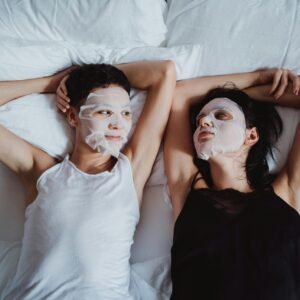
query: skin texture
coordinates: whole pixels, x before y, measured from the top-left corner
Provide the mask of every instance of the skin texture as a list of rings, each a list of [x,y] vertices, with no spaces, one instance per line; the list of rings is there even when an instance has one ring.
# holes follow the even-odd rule
[[[123,71],[134,88],[148,91],[145,105],[133,135],[123,151],[130,161],[136,190],[139,200],[141,198],[146,181],[149,176],[164,133],[172,103],[173,94],[176,82],[175,65],[170,61],[157,61],[153,62],[140,62],[116,66]],[[43,172],[57,163],[57,161],[41,150],[36,148],[15,135],[0,125],[0,161],[17,173],[24,183],[27,194],[27,205],[35,199],[37,194],[36,181]],[[83,172],[93,174],[112,169],[117,160],[113,156],[100,153],[88,146],[82,138],[80,127],[80,121],[77,110],[69,106],[66,116],[69,123],[75,130],[75,145],[70,160]],[[0,99],[2,104],[21,96],[38,92],[53,92],[57,89],[61,89],[59,84],[68,72],[59,75],[26,81],[0,82]]]
[[[281,70],[270,70],[220,76],[201,77],[177,82],[175,93],[164,144],[164,151],[166,171],[175,220],[181,211],[193,180],[198,171],[192,160],[195,153],[189,121],[189,107],[201,99],[209,90],[224,85],[228,82],[233,82],[237,88],[242,89],[254,99],[272,102],[280,105],[300,108],[299,90],[300,86],[300,78],[289,71]],[[217,155],[209,160],[215,190],[216,189],[232,188],[243,192],[251,191],[246,179],[244,164],[250,148],[260,139],[254,127],[246,130],[243,144],[237,152]],[[288,162],[278,175],[273,184],[275,193],[300,212],[299,204],[300,200],[300,177],[296,170],[300,168],[300,152],[299,125]],[[195,188],[207,188],[206,184],[203,180],[199,180]]]

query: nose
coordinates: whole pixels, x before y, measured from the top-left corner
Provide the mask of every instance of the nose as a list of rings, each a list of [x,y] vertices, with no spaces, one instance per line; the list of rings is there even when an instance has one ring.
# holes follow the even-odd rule
[[[204,127],[205,128],[209,127],[213,127],[213,123],[210,117],[211,116],[206,115],[208,116],[204,116],[200,118],[199,123],[200,127]]]
[[[121,118],[123,117],[120,116],[115,116],[111,121],[109,124],[109,129],[122,129],[123,127]]]
[[[114,130],[118,130],[122,128],[122,127],[117,124],[109,124],[109,129]]]

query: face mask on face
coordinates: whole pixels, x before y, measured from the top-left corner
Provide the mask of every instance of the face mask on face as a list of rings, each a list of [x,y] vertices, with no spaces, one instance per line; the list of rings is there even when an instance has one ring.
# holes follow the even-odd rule
[[[234,102],[227,98],[216,98],[204,106],[197,117],[198,128],[196,130],[193,136],[194,144],[197,154],[200,159],[207,160],[211,157],[220,154],[234,152],[238,151],[243,144],[245,139],[246,126],[244,114],[239,106]]]
[[[81,133],[84,140],[91,148],[105,155],[109,154],[118,157],[122,147],[127,140],[127,136],[131,128],[132,123],[131,118],[131,111],[129,101],[129,97],[125,90],[119,87],[114,87],[110,88],[103,88],[100,92],[90,93],[87,98],[85,105],[81,106],[79,115],[81,126]]]

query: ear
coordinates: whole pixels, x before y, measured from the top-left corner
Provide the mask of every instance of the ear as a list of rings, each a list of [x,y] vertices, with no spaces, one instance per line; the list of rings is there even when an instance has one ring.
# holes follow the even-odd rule
[[[259,139],[259,135],[257,131],[257,129],[256,127],[252,127],[254,128],[246,129],[246,135],[244,144],[251,147],[252,146],[257,143],[257,142]]]
[[[66,115],[68,122],[70,125],[70,126],[74,127],[74,128],[78,126],[79,122],[78,121],[78,113],[74,107],[69,107],[71,108],[67,111],[67,115]]]

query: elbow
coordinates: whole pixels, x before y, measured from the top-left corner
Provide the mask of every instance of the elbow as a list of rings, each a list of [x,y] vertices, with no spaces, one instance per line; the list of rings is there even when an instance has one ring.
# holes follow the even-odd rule
[[[144,80],[145,89],[149,89],[152,88],[156,89],[157,87],[162,85],[166,85],[170,88],[174,89],[176,84],[176,69],[175,64],[173,61],[169,60],[165,60],[161,61],[151,62],[148,65],[149,69],[148,70],[148,74],[146,80]]]
[[[174,82],[174,86],[175,86],[176,78],[176,67],[175,63],[171,60],[166,60],[162,62],[162,64],[160,80],[162,79],[166,79]]]
[[[164,66],[165,74],[169,76],[176,76],[176,66],[174,61],[170,60],[166,60],[165,62],[164,60]]]

